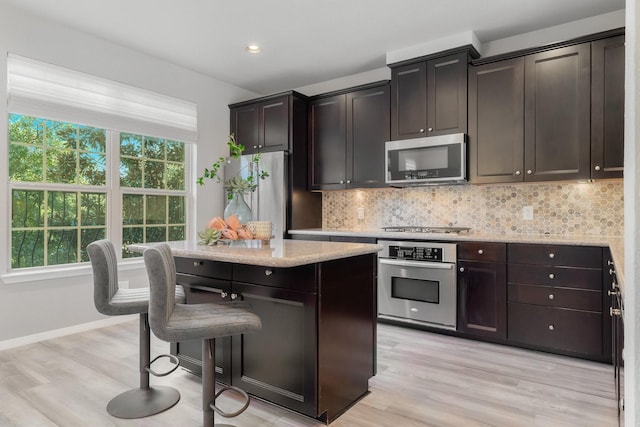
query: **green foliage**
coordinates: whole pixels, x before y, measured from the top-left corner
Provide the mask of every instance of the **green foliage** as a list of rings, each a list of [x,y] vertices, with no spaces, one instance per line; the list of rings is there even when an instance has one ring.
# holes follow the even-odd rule
[[[211,168],[205,168],[202,176],[198,178],[196,182],[200,185],[204,185],[204,179],[215,179],[218,184],[222,182],[225,190],[227,191],[228,199],[232,199],[235,194],[245,194],[256,190],[260,179],[264,179],[269,176],[268,171],[259,171],[259,165],[261,154],[259,153],[252,155],[250,163],[250,168],[249,173],[246,178],[239,176],[232,177],[223,181],[219,174],[221,167],[232,158],[238,159],[242,154],[245,148],[242,144],[237,143],[234,134],[231,134],[227,143],[230,153],[228,157],[220,157],[217,161],[212,164]]]
[[[220,231],[214,228],[207,228],[202,231],[198,232],[198,236],[200,239],[198,243],[200,245],[205,245],[212,246],[220,239],[221,235]]]

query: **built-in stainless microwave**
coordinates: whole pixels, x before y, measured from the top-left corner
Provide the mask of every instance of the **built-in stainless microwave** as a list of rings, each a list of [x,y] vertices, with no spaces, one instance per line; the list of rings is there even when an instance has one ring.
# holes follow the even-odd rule
[[[466,135],[461,133],[429,137],[385,142],[385,153],[386,183],[393,186],[427,185],[431,184],[466,183]]]

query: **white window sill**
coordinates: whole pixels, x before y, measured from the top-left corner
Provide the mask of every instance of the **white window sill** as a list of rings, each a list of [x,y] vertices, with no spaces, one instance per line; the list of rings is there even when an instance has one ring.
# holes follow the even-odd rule
[[[79,265],[66,266],[44,267],[40,269],[31,269],[28,271],[18,271],[4,274],[0,277],[0,281],[6,285],[41,281],[65,278],[67,277],[82,276],[92,277],[93,273],[90,263],[77,264]],[[118,262],[118,271],[144,270],[144,262],[142,258],[122,260]]]

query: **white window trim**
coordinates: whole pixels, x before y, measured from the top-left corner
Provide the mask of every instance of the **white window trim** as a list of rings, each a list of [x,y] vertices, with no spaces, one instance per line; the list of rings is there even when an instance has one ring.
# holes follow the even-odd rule
[[[196,216],[195,211],[195,198],[193,187],[195,185],[194,170],[196,163],[196,149],[194,144],[185,142],[185,190],[167,190],[121,187],[119,174],[114,172],[119,170],[120,158],[120,134],[125,132],[107,129],[106,142],[106,186],[97,186],[69,184],[41,183],[13,183],[8,181],[7,191],[8,209],[8,220],[6,226],[7,237],[6,250],[10,259],[11,254],[11,216],[12,200],[11,193],[13,189],[43,189],[59,191],[103,192],[107,194],[106,221],[107,237],[117,249],[122,247],[122,194],[127,193],[173,195],[185,197],[185,236],[187,240],[194,232]],[[83,276],[92,277],[92,269],[89,262],[84,262],[12,269],[11,263],[7,262],[5,271],[0,276],[0,281],[5,284],[14,284],[56,279],[73,276]],[[144,270],[144,261],[140,258],[122,258],[121,250],[116,250],[119,271]],[[7,138],[7,150],[10,143]]]

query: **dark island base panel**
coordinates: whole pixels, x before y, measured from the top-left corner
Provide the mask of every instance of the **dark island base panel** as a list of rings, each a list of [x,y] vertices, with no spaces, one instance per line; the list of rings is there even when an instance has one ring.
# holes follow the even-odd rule
[[[329,424],[369,393],[368,382],[375,372],[376,321],[377,311],[375,294],[376,284],[376,254],[358,256],[289,268],[276,268],[224,263],[205,260],[194,264],[193,259],[177,258],[178,282],[185,287],[187,303],[224,302],[223,294],[230,295],[234,293],[250,303],[263,322],[263,330],[259,333],[216,340],[216,381],[240,387],[257,398]],[[172,343],[171,352],[179,357],[182,367],[201,376],[200,341]]]

